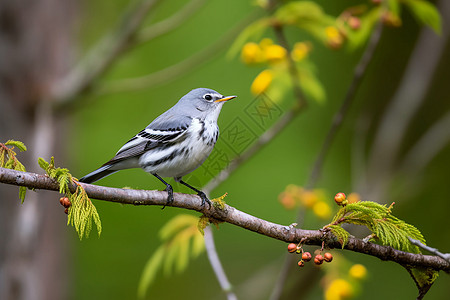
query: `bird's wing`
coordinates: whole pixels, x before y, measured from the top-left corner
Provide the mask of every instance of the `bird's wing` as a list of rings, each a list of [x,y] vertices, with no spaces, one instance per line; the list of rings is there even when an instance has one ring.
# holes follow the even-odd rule
[[[103,165],[109,165],[134,157],[140,156],[147,151],[160,146],[168,146],[180,142],[186,138],[186,132],[192,121],[192,118],[181,116],[168,116],[165,118],[160,118],[164,115],[162,115],[152,122],[152,123],[122,146],[113,158]]]

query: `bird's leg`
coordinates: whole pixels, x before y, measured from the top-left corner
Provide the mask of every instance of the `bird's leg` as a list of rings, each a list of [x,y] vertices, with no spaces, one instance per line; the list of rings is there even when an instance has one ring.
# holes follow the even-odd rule
[[[174,200],[173,193],[173,189],[171,185],[164,180],[158,175],[155,173],[151,174],[153,175],[157,178],[163,183],[166,185],[166,190],[168,194],[167,202],[166,203],[162,208],[163,209],[166,207],[164,206],[171,204]]]
[[[179,182],[184,185],[193,190],[197,192],[198,196],[202,199],[202,206],[204,206],[206,201],[208,203],[209,207],[211,207],[211,203],[210,201],[205,194],[205,193],[199,190],[192,186],[180,179]]]

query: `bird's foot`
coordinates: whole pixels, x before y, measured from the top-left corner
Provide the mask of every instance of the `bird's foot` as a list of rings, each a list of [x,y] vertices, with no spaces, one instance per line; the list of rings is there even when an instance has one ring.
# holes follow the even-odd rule
[[[211,207],[211,201],[207,198],[206,194],[201,191],[200,192],[199,190],[198,195],[202,200],[202,207],[206,204],[204,203],[208,203],[210,209]]]
[[[168,185],[167,186],[166,190],[168,194],[168,195],[166,204],[162,207],[163,210],[166,206],[167,205],[171,205],[173,203],[174,199],[173,194],[173,190],[172,186]]]

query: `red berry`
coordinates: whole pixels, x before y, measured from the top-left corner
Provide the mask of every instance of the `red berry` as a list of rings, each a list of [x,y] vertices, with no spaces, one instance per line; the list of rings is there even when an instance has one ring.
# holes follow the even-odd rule
[[[66,197],[61,197],[59,201],[61,205],[64,205],[64,198]]]
[[[320,265],[323,263],[324,259],[322,255],[319,254],[315,256],[314,261],[315,264]]]
[[[298,262],[298,266],[300,267],[304,267],[304,262],[305,261],[301,260],[299,261]]]
[[[332,254],[327,252],[327,253],[324,254],[324,259],[326,262],[330,262],[334,259],[333,258]]]
[[[65,209],[64,213],[67,214],[68,214],[68,208],[65,208]]]
[[[306,261],[306,262],[310,261],[312,257],[310,253],[308,252],[304,252],[302,255],[302,260]]]
[[[71,206],[71,204],[70,200],[66,197],[64,197],[63,201],[63,205],[66,209],[67,208]]]
[[[356,30],[358,30],[361,26],[361,22],[359,18],[357,17],[351,16],[348,21],[348,25],[349,25],[351,29]]]
[[[292,253],[296,251],[297,249],[297,244],[293,243],[290,243],[288,246],[288,252]]]

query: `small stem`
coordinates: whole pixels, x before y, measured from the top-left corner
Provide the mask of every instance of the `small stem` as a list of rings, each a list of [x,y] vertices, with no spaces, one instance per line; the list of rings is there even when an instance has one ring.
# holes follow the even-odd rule
[[[233,291],[233,288],[227,277],[216,250],[212,231],[209,225],[204,230],[204,237],[207,255],[211,266],[222,289],[226,294],[228,300],[237,300],[237,298]]]

